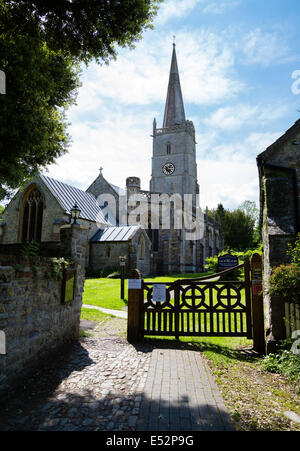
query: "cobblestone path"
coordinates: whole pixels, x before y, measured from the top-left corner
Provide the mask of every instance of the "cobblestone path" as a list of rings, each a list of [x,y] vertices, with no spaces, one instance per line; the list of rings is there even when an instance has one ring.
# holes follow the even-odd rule
[[[186,349],[179,345],[173,349],[165,349],[166,344],[156,344],[154,349],[150,344],[143,344],[136,348],[121,338],[84,338],[65,353],[38,370],[26,382],[23,387],[11,395],[8,401],[0,406],[0,431],[18,430],[59,431],[89,431],[206,430],[229,430],[233,429],[221,397],[210,373],[203,361],[199,352]]]
[[[57,361],[55,366],[50,368],[48,374],[45,367],[42,372],[33,376],[27,383],[24,390],[6,405],[2,406],[0,417],[0,430],[53,430],[58,431],[87,430],[134,430],[136,425],[143,391],[148,371],[151,354],[145,347],[142,351],[138,351],[131,345],[120,339],[85,339],[72,347],[71,352],[64,358]]]

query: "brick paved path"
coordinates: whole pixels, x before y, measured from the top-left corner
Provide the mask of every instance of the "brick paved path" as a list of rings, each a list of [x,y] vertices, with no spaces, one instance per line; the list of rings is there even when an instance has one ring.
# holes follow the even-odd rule
[[[66,353],[37,371],[31,378],[26,380],[22,389],[14,392],[9,401],[0,406],[0,431],[11,430],[93,431],[97,430],[110,431],[146,431],[175,430],[179,431],[210,430],[231,430],[232,426],[221,397],[213,379],[199,352],[188,349],[182,349],[182,345],[174,345],[174,349],[165,349],[166,343],[156,344],[154,349],[149,343],[136,347],[117,337],[105,339],[101,338],[85,339],[75,345]]]
[[[234,430],[222,398],[209,369],[202,358],[199,352],[179,349],[153,349],[150,368],[144,390],[144,396],[141,406],[140,415],[137,426],[137,430],[148,431],[215,431]]]

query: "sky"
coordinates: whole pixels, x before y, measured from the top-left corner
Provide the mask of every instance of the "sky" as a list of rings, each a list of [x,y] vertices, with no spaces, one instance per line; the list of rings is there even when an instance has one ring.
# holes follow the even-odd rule
[[[164,0],[154,21],[154,29],[144,33],[142,40],[137,42],[134,49],[119,49],[117,60],[106,66],[93,63],[83,70],[76,106],[71,107],[68,112],[69,130],[72,140],[69,151],[43,172],[49,176],[85,190],[97,177],[102,166],[104,176],[109,182],[124,188],[128,176],[140,176],[142,189],[148,190],[151,174],[152,140],[151,136],[153,119],[156,118],[158,127],[162,126],[172,52],[173,36],[176,36],[176,47],[186,118],[193,121],[196,131],[198,181],[200,185],[200,207],[216,208],[220,202],[226,209],[234,209],[246,200],[258,202],[259,193],[256,157],[284,133],[300,117],[300,30],[299,26],[300,0]]]

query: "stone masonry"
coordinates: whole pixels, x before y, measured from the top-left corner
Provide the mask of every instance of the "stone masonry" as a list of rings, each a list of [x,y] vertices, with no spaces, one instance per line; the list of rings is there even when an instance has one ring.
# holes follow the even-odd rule
[[[49,355],[56,352],[61,346],[78,339],[84,280],[84,266],[86,246],[86,229],[74,226],[62,229],[61,235],[61,241],[67,256],[71,258],[76,269],[75,286],[73,301],[64,304],[62,297],[62,280],[58,280],[51,271],[49,264],[49,259],[41,257],[26,259],[15,256],[15,263],[11,266],[0,266],[0,330],[5,333],[6,343],[6,353],[0,355],[0,393],[4,396],[7,389],[25,377],[26,373]],[[0,255],[0,262],[6,260],[6,255]]]
[[[282,300],[273,298],[268,294],[268,282],[273,268],[282,264],[290,263],[287,253],[289,243],[293,243],[299,231],[300,218],[299,214],[300,208],[300,120],[298,120],[286,133],[257,157],[260,182],[260,217],[264,247],[264,276],[265,290],[264,299],[266,323],[267,352],[272,352],[276,347],[278,341],[286,338],[285,305]]]

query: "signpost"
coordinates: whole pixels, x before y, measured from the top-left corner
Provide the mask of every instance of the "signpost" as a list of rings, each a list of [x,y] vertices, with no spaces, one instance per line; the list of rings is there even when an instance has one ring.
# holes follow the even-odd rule
[[[130,278],[128,280],[128,310],[127,333],[127,338],[129,342],[137,342],[142,339],[143,317],[144,313],[143,308],[144,299],[143,298],[143,294],[142,281],[141,276],[138,270],[132,270],[130,274]]]
[[[124,288],[125,272],[126,260],[126,256],[119,256],[119,261],[121,269],[121,299],[124,300]]]
[[[264,319],[263,292],[263,284],[262,263],[262,259],[260,255],[256,253],[252,256],[251,261],[251,271],[252,293],[252,308],[253,330],[254,349],[260,353],[265,353],[265,342]]]

